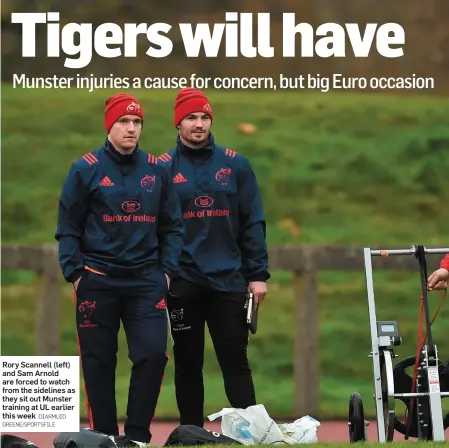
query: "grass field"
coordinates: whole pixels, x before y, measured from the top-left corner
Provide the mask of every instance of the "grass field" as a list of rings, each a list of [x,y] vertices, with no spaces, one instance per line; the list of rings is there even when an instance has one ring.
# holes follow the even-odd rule
[[[249,157],[258,177],[267,215],[269,244],[284,244],[405,246],[420,242],[429,246],[448,246],[449,192],[449,101],[436,98],[346,94],[210,92],[216,118],[212,129],[218,141]],[[60,187],[72,161],[103,143],[103,103],[110,92],[22,91],[2,86],[2,243],[35,244],[53,242]],[[320,418],[347,415],[349,394],[357,390],[367,397],[366,410],[372,412],[372,370],[364,272],[321,272],[319,277],[320,311]],[[259,333],[252,338],[249,352],[259,399],[271,415],[288,416],[293,414],[292,352],[295,327],[290,272],[274,272],[269,294],[261,312]],[[35,286],[28,272],[2,272],[2,355],[33,355]],[[419,303],[419,274],[375,272],[375,280],[379,319],[397,319],[405,342],[398,350],[401,357],[414,354]],[[146,119],[141,144],[143,149],[159,155],[175,144],[176,132],[171,123],[175,92],[136,92],[145,105]],[[224,395],[219,369],[208,338],[204,371],[206,376],[206,413],[212,413],[228,405]],[[76,355],[70,285],[66,285],[63,296],[61,325],[62,355]],[[122,416],[125,409],[129,370],[125,341],[121,335],[117,384],[119,411]],[[176,416],[172,381],[173,365],[170,361],[158,411],[159,416]],[[434,326],[436,341],[446,341],[449,307],[444,306]],[[255,134],[241,134],[238,129],[239,123],[253,123],[257,128]],[[449,360],[449,348],[440,346],[440,357]],[[431,311],[435,310],[441,295],[433,293]]]

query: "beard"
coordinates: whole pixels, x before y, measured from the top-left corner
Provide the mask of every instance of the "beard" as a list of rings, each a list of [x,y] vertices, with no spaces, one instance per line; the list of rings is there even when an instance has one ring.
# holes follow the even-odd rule
[[[208,132],[204,131],[193,131],[191,132],[190,132],[186,135],[182,135],[183,139],[187,142],[190,143],[195,146],[200,145],[208,141]]]

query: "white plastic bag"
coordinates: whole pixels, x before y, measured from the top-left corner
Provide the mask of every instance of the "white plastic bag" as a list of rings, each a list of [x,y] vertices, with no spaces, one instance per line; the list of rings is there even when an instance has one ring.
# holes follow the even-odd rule
[[[317,433],[320,423],[315,419],[309,416],[305,416],[301,418],[294,421],[293,423],[279,424],[279,427],[283,434],[285,442],[289,444],[304,443],[313,443],[318,442]]]
[[[207,416],[211,422],[219,417],[222,417],[221,426],[221,432],[225,435],[245,445],[263,444],[284,443],[284,435],[276,423],[268,414],[264,405],[255,405],[244,409],[228,408],[224,408],[219,412]]]

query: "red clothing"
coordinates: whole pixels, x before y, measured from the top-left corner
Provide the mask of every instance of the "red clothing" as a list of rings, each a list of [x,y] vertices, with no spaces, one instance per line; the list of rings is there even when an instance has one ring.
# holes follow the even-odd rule
[[[448,254],[441,260],[440,264],[440,268],[444,268],[448,270],[449,272],[449,254]]]

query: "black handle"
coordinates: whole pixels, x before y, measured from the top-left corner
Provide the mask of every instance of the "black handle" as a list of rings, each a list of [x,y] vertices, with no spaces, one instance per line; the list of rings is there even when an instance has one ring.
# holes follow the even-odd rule
[[[429,353],[429,356],[433,356],[433,343],[431,328],[431,324],[429,312],[428,294],[427,285],[427,281],[428,277],[427,268],[425,248],[423,245],[415,245],[415,256],[418,260],[419,264],[419,268],[421,276],[421,285],[425,315],[426,324],[427,332],[427,344],[429,349],[432,353]]]

